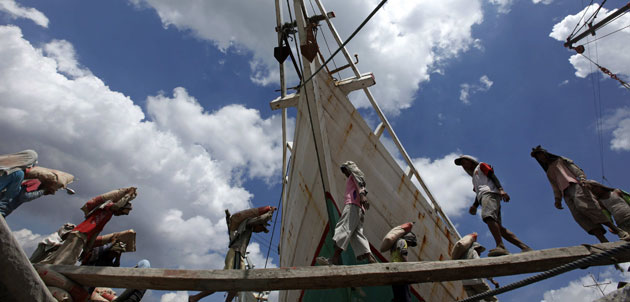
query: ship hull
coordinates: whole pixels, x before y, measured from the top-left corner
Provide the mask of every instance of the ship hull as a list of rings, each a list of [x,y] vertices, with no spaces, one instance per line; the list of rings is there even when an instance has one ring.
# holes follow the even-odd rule
[[[360,115],[344,93],[337,87],[334,79],[324,72],[319,72],[313,79],[313,90],[300,92],[297,108],[295,133],[282,212],[282,225],[280,249],[280,265],[284,267],[315,265],[315,257],[331,255],[333,246],[330,237],[333,232],[328,217],[338,217],[343,205],[343,196],[346,178],[339,169],[340,165],[347,160],[355,161],[365,174],[371,207],[366,213],[363,232],[373,246],[379,246],[383,237],[391,228],[406,222],[416,222],[412,230],[418,236],[418,246],[409,249],[409,261],[438,260],[450,259],[449,252],[459,237],[439,216]],[[453,301],[466,296],[462,282],[417,283],[412,286],[416,300],[439,301]],[[345,301],[356,288],[322,291],[288,291],[280,293],[281,301]],[[371,289],[364,291],[366,296],[351,295],[354,301],[383,301],[383,295],[375,295]],[[354,257],[350,249],[344,252],[344,264],[353,264]],[[382,261],[388,261],[389,254],[382,255],[372,247],[373,252]],[[382,287],[379,292],[391,294],[391,287]]]

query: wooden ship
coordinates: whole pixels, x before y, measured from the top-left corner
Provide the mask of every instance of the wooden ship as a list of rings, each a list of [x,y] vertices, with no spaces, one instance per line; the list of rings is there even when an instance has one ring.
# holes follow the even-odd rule
[[[355,161],[365,174],[371,207],[366,213],[364,232],[371,244],[378,245],[383,237],[391,228],[406,222],[416,222],[413,231],[418,236],[418,247],[409,250],[409,261],[444,260],[450,259],[449,251],[461,237],[427,187],[369,89],[376,82],[372,73],[361,74],[330,20],[334,13],[326,11],[320,0],[314,0],[320,12],[308,12],[303,0],[294,0],[295,19],[283,24],[280,1],[276,1],[278,41],[277,54],[284,50],[285,56],[280,56],[281,96],[270,103],[272,109],[283,111],[283,173],[286,177],[282,197],[282,226],[280,244],[280,267],[313,266],[317,256],[331,256],[333,252],[332,234],[344,203],[345,177],[339,168],[344,161]],[[388,301],[393,298],[390,286],[368,288],[281,292],[280,301]],[[332,75],[341,69],[329,71],[326,66],[322,67],[323,56],[319,53],[314,32],[320,24],[331,33],[347,61],[346,68],[350,68],[354,74],[352,78],[336,80]],[[415,284],[412,291],[415,300],[452,301],[467,296],[461,281]],[[287,57],[286,37],[297,31],[300,43],[298,60],[290,54],[301,80],[295,93],[287,94],[282,59]],[[372,130],[348,98],[348,93],[362,89],[381,122]],[[394,141],[407,166],[405,172],[383,144],[381,138],[385,130]],[[293,139],[288,143],[286,120],[288,107],[297,109]],[[357,264],[350,246],[343,256],[344,264]],[[382,262],[387,262],[389,255],[383,255],[372,246],[372,252]],[[422,188],[415,187],[414,178]]]
[[[492,295],[517,288],[514,283],[492,291],[480,278],[540,272],[546,278],[569,270],[630,261],[630,243],[618,242],[549,249],[498,257],[469,260],[450,260],[449,251],[461,237],[429,190],[369,89],[376,82],[374,75],[360,73],[330,19],[335,15],[326,11],[320,0],[314,0],[319,12],[308,12],[303,0],[293,0],[294,12],[287,22],[283,22],[281,0],[275,0],[278,40],[274,55],[280,63],[281,96],[269,103],[273,110],[282,110],[283,156],[282,207],[280,243],[280,268],[236,270],[201,270],[75,266],[31,264],[3,218],[0,219],[0,301],[56,301],[38,273],[45,270],[61,274],[72,287],[96,287],[204,291],[238,291],[240,301],[266,300],[265,291],[280,290],[280,301],[390,301],[392,297],[391,284],[411,283],[413,301],[495,301]],[[412,230],[418,237],[418,246],[410,249],[407,263],[388,263],[388,258],[371,245],[372,252],[381,263],[365,265],[357,262],[351,247],[342,254],[344,266],[317,266],[314,259],[319,256],[327,257],[333,254],[332,235],[343,205],[344,176],[338,167],[347,160],[355,161],[365,174],[371,207],[365,217],[364,234],[375,246],[391,228],[406,222],[416,222]],[[321,24],[329,29],[346,61],[346,65],[331,71],[326,66],[328,62],[318,51],[313,29]],[[375,129],[371,129],[348,98],[348,93],[362,89],[380,120]],[[301,81],[295,93],[287,94],[283,60],[290,56]],[[380,140],[386,130],[406,165],[404,170]],[[287,129],[287,110],[295,110],[296,125],[291,143]],[[355,76],[345,79],[336,79],[331,75],[344,68],[349,68]],[[291,53],[288,36],[297,33],[295,49],[299,51],[298,57]],[[484,297],[469,297],[482,292]],[[564,271],[557,270],[562,266],[568,266]]]

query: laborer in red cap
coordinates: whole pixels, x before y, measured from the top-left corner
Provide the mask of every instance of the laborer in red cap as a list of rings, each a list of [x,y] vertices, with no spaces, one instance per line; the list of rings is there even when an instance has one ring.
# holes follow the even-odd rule
[[[476,194],[475,202],[469,211],[472,216],[476,214],[477,207],[481,204],[482,208],[482,219],[487,224],[492,235],[496,243],[496,248],[492,249],[488,252],[488,256],[492,257],[506,255],[510,254],[503,243],[502,238],[504,238],[511,243],[518,247],[524,252],[533,250],[520,240],[517,236],[502,225],[501,216],[501,200],[508,202],[510,199],[509,195],[505,192],[494,172],[493,167],[484,162],[480,163],[474,157],[467,155],[463,155],[455,160],[455,164],[462,167],[472,178],[473,186],[473,190]]]

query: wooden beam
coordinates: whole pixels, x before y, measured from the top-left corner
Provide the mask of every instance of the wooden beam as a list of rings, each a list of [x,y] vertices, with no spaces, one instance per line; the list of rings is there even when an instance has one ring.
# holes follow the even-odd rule
[[[351,78],[338,81],[335,85],[346,95],[353,91],[369,87],[375,85],[375,79],[372,73],[362,74],[359,78]]]
[[[296,93],[292,93],[294,94],[290,94],[283,97],[279,97],[269,103],[272,110],[274,110],[292,107],[296,107],[298,103],[300,95]]]
[[[379,138],[383,133],[385,129],[385,125],[381,122],[377,127],[374,132],[375,136]]]
[[[594,245],[591,249],[584,246],[565,247],[514,254],[498,257],[467,260],[434,261],[399,263],[384,263],[349,266],[317,266],[285,268],[241,270],[202,270],[156,269],[73,266],[50,266],[48,267],[85,286],[102,286],[116,288],[128,287],[142,289],[173,290],[246,291],[304,289],[319,289],[387,285],[398,283],[419,283],[471,279],[539,272],[553,268],[601,251],[620,246],[627,242],[612,242]],[[605,265],[630,261],[630,251],[616,257],[594,265]]]
[[[14,237],[4,218],[0,215],[0,241],[2,246],[0,248],[0,301],[28,301],[41,302],[39,301],[51,302],[56,301],[47,288],[31,264],[29,260],[17,241]]]

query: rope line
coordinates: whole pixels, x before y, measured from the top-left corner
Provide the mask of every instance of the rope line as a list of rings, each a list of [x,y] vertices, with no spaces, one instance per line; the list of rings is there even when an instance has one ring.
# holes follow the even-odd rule
[[[330,58],[325,61],[316,71],[312,73],[310,77],[305,80],[299,87],[303,87],[307,83],[312,80],[312,78],[328,64],[332,59],[338,53],[342,50],[367,23],[376,13],[388,0],[382,0],[372,11],[364,20],[354,31],[342,45],[332,54]]]
[[[569,40],[575,35],[576,31],[576,30],[578,31],[582,29],[586,23],[586,20],[585,23],[578,29],[577,29],[586,14],[588,10],[584,10],[584,12],[582,16],[578,22],[577,21],[576,25],[571,33],[568,37],[568,41]],[[592,5],[593,1],[594,0],[591,0],[588,6]],[[583,7],[583,3],[582,1],[582,5]]]
[[[626,26],[614,31],[603,36],[599,37],[596,39],[589,41],[586,43],[585,43],[581,45],[586,45],[596,41],[602,39],[620,31],[630,27],[630,24]]]
[[[603,260],[611,258],[620,253],[630,250],[630,243],[625,243],[624,245],[596,254],[590,255],[585,257],[546,271],[539,274],[508,285],[460,300],[457,302],[469,302],[476,301],[513,290],[531,284],[577,269],[588,267],[592,265],[603,261]]]
[[[606,68],[601,66],[591,59],[582,53],[581,55],[587,59],[592,63],[598,67],[601,71],[609,76],[614,79],[621,83],[622,86],[629,90],[630,90],[630,84],[625,82],[619,78],[616,74],[614,74],[609,70]]]

